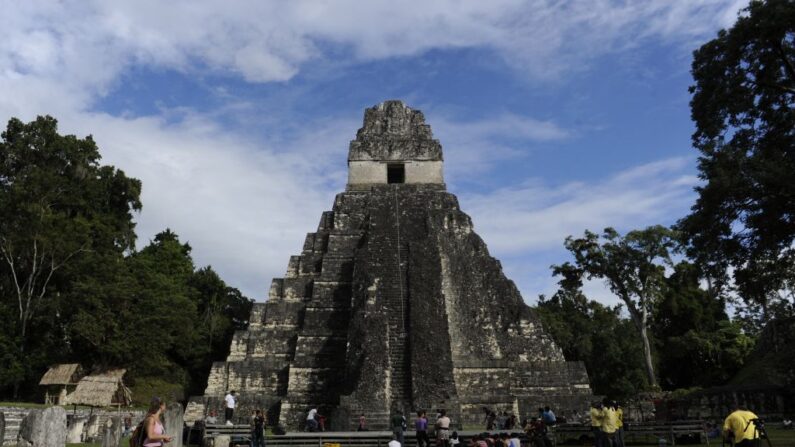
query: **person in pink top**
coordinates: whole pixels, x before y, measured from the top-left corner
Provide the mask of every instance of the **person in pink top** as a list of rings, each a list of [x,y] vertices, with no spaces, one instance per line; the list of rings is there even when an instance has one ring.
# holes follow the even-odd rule
[[[172,437],[164,434],[165,431],[161,419],[166,407],[165,402],[155,396],[151,402],[149,410],[145,418],[144,425],[146,435],[143,444],[144,447],[161,447],[166,443],[171,442]]]

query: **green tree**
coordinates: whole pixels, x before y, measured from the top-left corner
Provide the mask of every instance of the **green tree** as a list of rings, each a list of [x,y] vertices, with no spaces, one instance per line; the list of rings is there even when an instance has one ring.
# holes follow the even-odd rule
[[[674,267],[674,271],[666,280],[666,287],[660,300],[656,303],[652,327],[655,340],[660,380],[669,389],[716,386],[724,384],[739,371],[753,346],[753,340],[742,332],[740,324],[729,320],[725,310],[725,301],[712,295],[700,286],[700,273],[695,266],[687,262],[681,262]]]
[[[5,310],[13,309],[15,326],[10,334],[18,344],[17,355],[26,356],[31,340],[31,324],[35,324],[39,312],[56,293],[56,285],[63,280],[59,276],[66,268],[88,253],[107,252],[119,253],[132,248],[135,240],[132,212],[140,209],[140,182],[109,166],[101,166],[98,148],[90,136],[83,139],[58,133],[57,122],[53,117],[40,117],[26,124],[16,119],[10,120],[0,142],[0,260],[2,264],[0,284]],[[15,375],[16,386],[25,377]],[[46,331],[35,331],[40,334],[51,334]]]
[[[226,358],[234,332],[247,327],[252,305],[252,301],[241,294],[238,289],[228,286],[212,268],[208,266],[195,271],[189,282],[194,291],[197,309],[196,329],[199,340],[198,344],[195,348],[191,368],[194,372],[191,377],[189,393],[200,393],[204,390],[213,361]]]
[[[641,230],[631,231],[622,237],[617,231],[611,228],[606,228],[601,236],[589,231],[585,232],[584,237],[575,239],[570,236],[565,240],[565,247],[574,255],[574,264],[567,262],[562,265],[552,267],[554,275],[563,277],[567,284],[581,283],[583,277],[604,279],[609,288],[624,304],[642,342],[645,369],[649,386],[653,388],[658,387],[652,355],[652,349],[649,334],[650,318],[656,302],[661,298],[665,285],[665,267],[672,265],[670,252],[675,246],[675,234],[668,228],[661,226],[654,226]]]
[[[141,250],[117,259],[88,258],[75,269],[70,288],[59,300],[59,311],[66,329],[66,338],[74,351],[68,359],[96,367],[126,367],[136,385],[145,385],[140,394],[149,390],[148,384],[166,388],[162,392],[174,393],[173,399],[204,391],[212,362],[226,358],[234,331],[246,326],[252,302],[228,285],[209,267],[195,270],[190,244],[180,242],[176,234],[167,229],[159,234]]]
[[[561,348],[567,360],[584,361],[594,393],[622,399],[632,396],[648,386],[642,353],[642,345],[631,322],[620,317],[621,306],[609,307],[588,299],[582,294],[579,287],[572,289],[563,285],[550,299],[540,296],[537,311],[545,328]]]
[[[751,1],[732,28],[720,31],[717,36],[694,52],[692,71],[695,83],[691,88],[691,110],[696,129],[692,137],[694,146],[700,151],[698,168],[705,183],[697,188],[698,198],[690,214],[677,224],[686,236],[688,255],[706,272],[713,295],[721,294],[731,283],[728,272],[732,271],[734,283],[743,299],[762,308],[765,320],[769,318],[771,305],[778,301],[792,302],[795,278],[795,183],[792,178],[795,166],[795,4],[792,0]]]

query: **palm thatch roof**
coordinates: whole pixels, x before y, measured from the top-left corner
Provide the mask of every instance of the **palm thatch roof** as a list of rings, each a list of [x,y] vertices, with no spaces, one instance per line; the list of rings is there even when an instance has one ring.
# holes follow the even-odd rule
[[[122,379],[127,370],[122,369],[118,369],[90,375],[80,380],[74,392],[67,397],[67,404],[74,405],[84,405],[98,407],[105,407],[115,405],[129,405],[131,402],[131,392],[124,384]]]
[[[53,366],[45,373],[40,381],[39,385],[45,386],[56,385],[76,385],[79,379],[82,374],[82,370],[79,364],[73,363],[71,364],[58,364]]]

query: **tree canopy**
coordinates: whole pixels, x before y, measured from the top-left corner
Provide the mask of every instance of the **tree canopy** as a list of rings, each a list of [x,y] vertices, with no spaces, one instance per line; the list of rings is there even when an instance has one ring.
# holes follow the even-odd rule
[[[665,267],[672,265],[671,252],[675,245],[674,233],[668,228],[661,226],[653,226],[645,229],[632,231],[623,236],[611,228],[606,228],[601,236],[587,230],[582,238],[567,237],[564,245],[574,257],[574,264],[567,262],[559,266],[552,266],[554,275],[563,277],[562,283],[563,287],[581,287],[582,277],[604,279],[609,288],[624,304],[641,340],[648,383],[653,388],[657,388],[657,381],[648,331],[655,304],[662,294],[665,278]]]
[[[225,358],[234,331],[245,327],[252,302],[227,285],[210,266],[195,268],[190,246],[169,229],[160,233],[142,249],[136,251],[134,213],[141,209],[141,182],[110,166],[101,166],[99,149],[92,139],[59,134],[54,117],[40,117],[28,124],[11,118],[0,142],[0,325],[0,394],[36,395],[36,382],[49,365],[61,362],[78,362],[89,368],[122,367],[128,369],[133,383],[164,382],[176,396],[203,391],[212,361]]]
[[[680,221],[679,227],[686,236],[688,254],[708,276],[715,293],[720,293],[733,283],[742,298],[761,307],[767,313],[771,303],[783,300],[792,305],[795,282],[795,182],[792,178],[795,165],[795,2],[788,0],[752,1],[731,29],[719,31],[718,36],[694,52],[692,72],[695,83],[690,89],[692,118],[697,126],[691,140],[700,153],[698,168],[704,184],[697,188],[698,197],[690,215]]]

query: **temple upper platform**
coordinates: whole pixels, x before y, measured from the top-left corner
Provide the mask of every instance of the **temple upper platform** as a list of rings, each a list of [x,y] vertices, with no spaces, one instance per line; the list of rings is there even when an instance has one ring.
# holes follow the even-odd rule
[[[434,139],[429,125],[425,123],[425,118],[421,111],[410,108],[401,101],[389,100],[365,110],[363,127],[358,130],[356,139],[350,142],[348,161],[349,172],[347,190],[367,189],[374,185],[385,184],[430,184],[444,187],[442,147],[438,140]]]

